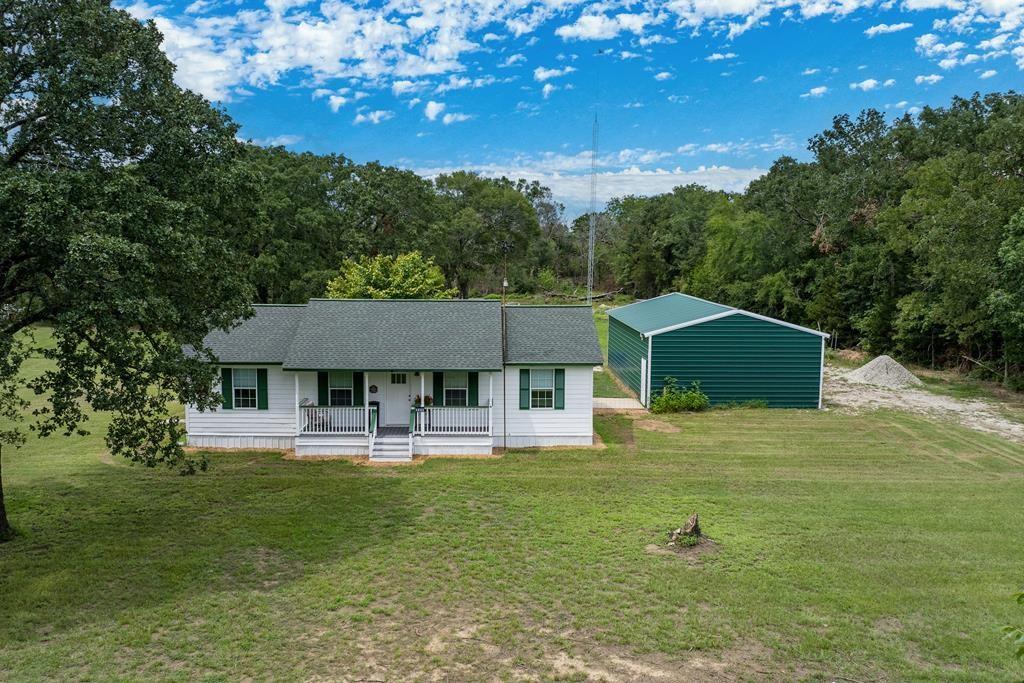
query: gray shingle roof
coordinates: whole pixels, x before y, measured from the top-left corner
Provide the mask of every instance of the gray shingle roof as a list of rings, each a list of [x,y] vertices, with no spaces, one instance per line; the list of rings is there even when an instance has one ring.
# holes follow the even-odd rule
[[[506,306],[507,341],[506,346],[506,362],[510,364],[542,363],[547,364],[580,364],[601,365],[603,360],[597,336],[592,309],[588,306]]]
[[[484,300],[311,300],[296,333],[284,364],[285,368],[304,369],[351,369],[406,370],[411,369],[488,370],[501,368],[500,302]]]
[[[296,329],[306,310],[306,305],[255,305],[253,316],[228,332],[214,331],[205,338],[205,345],[210,348],[222,363],[284,363]]]
[[[502,366],[501,303],[493,300],[333,300],[315,299],[304,305],[256,305],[255,315],[228,332],[214,331],[205,340],[221,363],[280,363],[286,369],[306,370],[345,369],[370,370],[499,370]],[[600,364],[602,360],[591,310],[588,306],[507,306],[506,362],[512,364]]]

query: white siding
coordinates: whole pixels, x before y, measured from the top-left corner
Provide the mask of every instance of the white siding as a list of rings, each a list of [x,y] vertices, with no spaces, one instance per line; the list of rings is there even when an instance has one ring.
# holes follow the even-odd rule
[[[268,410],[248,409],[225,409],[219,408],[206,412],[200,412],[192,406],[185,407],[190,445],[211,445],[200,438],[217,436],[282,437],[294,438],[296,430],[296,411],[294,377],[295,373],[283,371],[279,366],[267,366]],[[223,446],[240,448],[247,446]],[[315,372],[313,382],[315,395]],[[219,381],[215,390],[220,390]]]
[[[334,441],[306,438],[295,439],[296,423],[295,376],[299,377],[299,398],[317,402],[317,378],[315,372],[290,372],[273,365],[268,368],[268,410],[219,409],[203,413],[190,406],[185,410],[190,444],[196,447],[252,448],[296,448],[298,455],[326,454],[353,455],[366,452],[366,442],[363,436]],[[519,370],[525,366],[508,366],[503,388],[503,372],[480,372],[478,392],[480,405],[486,405],[493,387],[493,446],[504,446],[503,404],[507,406],[509,447],[591,445],[593,432],[593,369],[589,366],[565,366],[565,406],[564,410],[544,409],[520,410],[519,405]],[[490,451],[480,436],[470,439],[453,438],[423,440],[417,453],[473,453]],[[426,394],[432,394],[432,372],[422,372]],[[413,394],[420,394],[419,377],[410,377]],[[372,372],[369,379],[383,389],[382,377]],[[378,394],[366,396],[370,400],[383,400],[382,389]]]
[[[220,435],[204,436],[190,435],[188,439],[188,446],[195,448],[211,448],[263,450],[288,450],[294,448],[295,436],[262,436],[240,435]]]
[[[544,409],[520,410],[519,405],[519,370],[530,366],[506,366],[504,393],[508,426],[508,447],[517,447],[571,445],[591,445],[593,436],[593,368],[589,366],[565,366],[565,406],[564,410]],[[495,373],[494,382],[495,401],[494,410],[494,446],[499,447],[504,445],[503,413],[502,408],[502,373]],[[482,396],[486,396],[486,374],[481,372]]]

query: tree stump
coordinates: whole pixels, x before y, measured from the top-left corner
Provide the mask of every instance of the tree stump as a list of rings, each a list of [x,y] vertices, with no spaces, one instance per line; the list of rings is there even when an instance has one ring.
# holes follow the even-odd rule
[[[669,537],[669,545],[673,545],[683,547],[688,547],[698,544],[702,536],[697,513],[693,513],[688,519],[684,526],[670,532]]]
[[[700,530],[698,514],[695,511],[688,519],[685,525],[683,526],[682,531],[683,535],[697,536],[697,537],[701,536],[701,530]]]

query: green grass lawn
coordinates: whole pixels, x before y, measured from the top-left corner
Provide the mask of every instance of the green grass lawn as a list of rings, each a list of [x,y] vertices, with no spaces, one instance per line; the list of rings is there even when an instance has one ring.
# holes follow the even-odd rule
[[[273,453],[213,453],[211,472],[191,477],[128,465],[105,454],[100,435],[34,440],[19,451],[3,453],[9,512],[22,535],[0,548],[0,679],[317,679],[416,680],[446,673],[450,680],[632,678],[684,679],[1019,680],[1024,673],[997,628],[1024,618],[1010,597],[1024,582],[1024,550],[1018,532],[1024,525],[1024,448],[987,435],[901,413],[882,412],[853,416],[831,411],[725,410],[636,421],[622,416],[599,417],[596,424],[607,448],[514,452],[497,459],[435,459],[418,466],[374,468],[342,461],[294,462]],[[703,555],[681,556],[653,551],[694,510],[716,544]]]

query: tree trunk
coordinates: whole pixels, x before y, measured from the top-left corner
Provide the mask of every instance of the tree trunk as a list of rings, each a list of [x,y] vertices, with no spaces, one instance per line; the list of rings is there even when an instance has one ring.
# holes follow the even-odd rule
[[[7,518],[4,500],[2,476],[2,446],[0,446],[0,543],[13,539],[14,531],[10,525]]]

